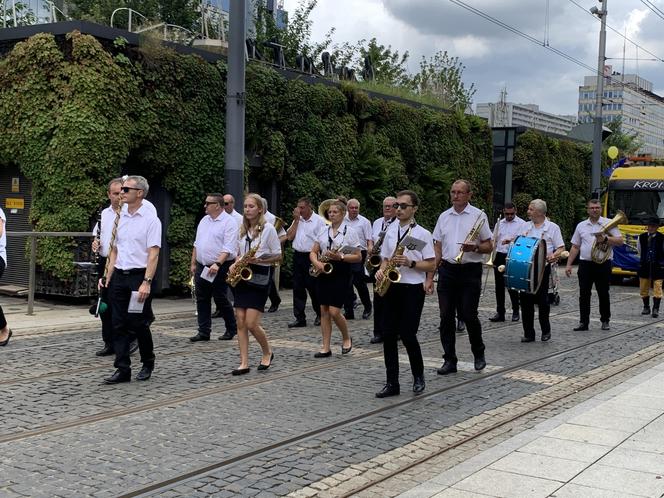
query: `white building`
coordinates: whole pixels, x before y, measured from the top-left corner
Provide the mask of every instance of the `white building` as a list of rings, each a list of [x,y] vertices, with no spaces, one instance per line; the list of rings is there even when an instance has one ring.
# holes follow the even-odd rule
[[[476,107],[476,114],[488,120],[489,127],[511,127],[522,126],[530,128],[558,134],[565,135],[577,124],[576,116],[568,116],[551,114],[540,110],[538,105],[532,104],[520,104],[504,101],[502,100],[495,103],[478,103]]]
[[[603,97],[603,122],[606,124],[618,119],[622,119],[622,132],[628,134],[635,134],[643,144],[638,153],[660,158],[664,157],[664,98],[652,92],[653,84],[635,74],[628,74],[622,75],[613,73],[611,77],[605,77]],[[596,76],[585,76],[584,85],[579,87],[578,114],[580,123],[589,123],[594,121],[596,102]]]

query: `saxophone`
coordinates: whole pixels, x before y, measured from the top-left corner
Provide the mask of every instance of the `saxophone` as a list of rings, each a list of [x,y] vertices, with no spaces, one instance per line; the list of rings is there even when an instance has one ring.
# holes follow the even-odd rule
[[[236,287],[241,280],[248,281],[253,277],[253,272],[249,265],[249,261],[254,258],[261,244],[261,238],[262,226],[258,226],[257,230],[257,234],[252,241],[259,237],[259,242],[255,247],[251,248],[241,257],[236,262],[233,271],[228,273],[226,279],[226,283],[232,287]]]
[[[325,252],[319,259],[320,262],[324,263],[324,269],[321,271],[325,274],[330,274],[333,270],[333,266],[330,262],[329,256]],[[322,273],[312,263],[309,269],[309,275],[313,277],[317,277]],[[338,252],[339,248],[335,248],[330,250],[329,252],[334,253]]]
[[[383,297],[386,293],[392,283],[398,283],[401,278],[401,274],[396,263],[394,261],[394,257],[397,256],[403,255],[406,247],[400,244],[395,249],[392,257],[388,262],[383,273],[383,279],[377,282],[373,290],[380,296]]]
[[[378,240],[372,248],[371,252],[368,256],[365,263],[365,267],[370,277],[373,277],[376,272],[382,263],[382,259],[380,255],[382,245],[384,241],[385,236],[387,232],[387,228],[381,232]],[[389,223],[388,226],[389,229]]]

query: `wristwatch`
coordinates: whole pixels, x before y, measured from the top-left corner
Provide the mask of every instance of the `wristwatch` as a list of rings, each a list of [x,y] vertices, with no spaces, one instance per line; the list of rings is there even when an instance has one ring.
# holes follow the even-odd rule
[[[143,280],[144,282],[151,283],[153,280],[153,278],[145,277]]]
[[[416,265],[416,261],[414,260],[413,259],[410,263],[409,268],[414,269]]]
[[[341,253],[340,257],[342,261],[344,260],[345,256],[345,254],[343,253]]]

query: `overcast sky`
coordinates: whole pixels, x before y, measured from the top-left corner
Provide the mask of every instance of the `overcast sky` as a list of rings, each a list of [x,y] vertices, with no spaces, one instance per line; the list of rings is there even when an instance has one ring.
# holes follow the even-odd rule
[[[575,0],[582,8],[567,0],[462,0],[467,4],[541,41],[539,46],[447,0],[320,0],[312,15],[313,25],[312,41],[322,40],[329,29],[335,27],[334,41],[338,43],[376,37],[379,43],[410,54],[409,71],[416,72],[422,55],[428,57],[441,50],[447,50],[450,55],[459,57],[465,66],[464,83],[474,83],[477,90],[473,102],[497,102],[501,88],[507,88],[508,101],[538,104],[542,110],[558,114],[577,114],[578,87],[590,71],[542,47],[544,41],[548,2],[548,45],[567,54],[593,68],[597,68],[600,22],[587,11],[593,6],[602,6],[597,0]],[[625,51],[625,73],[637,73],[653,83],[655,93],[664,95],[664,30],[664,13],[661,19],[640,0],[607,0],[607,56],[614,71],[622,72],[624,33],[641,47],[628,42]],[[284,0],[284,9],[293,11],[301,0]],[[663,10],[664,0],[646,0]],[[646,60],[654,58],[645,49],[661,60],[655,62]]]

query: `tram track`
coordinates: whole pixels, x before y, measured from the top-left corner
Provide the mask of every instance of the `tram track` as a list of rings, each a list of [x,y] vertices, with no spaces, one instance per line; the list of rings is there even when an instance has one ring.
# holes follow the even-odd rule
[[[650,327],[656,321],[651,323],[634,327],[568,348],[509,366],[436,389],[430,389],[421,395],[401,400],[382,407],[357,414],[353,416],[270,444],[205,466],[144,487],[135,489],[123,494],[118,498],[130,498],[167,490],[173,486],[186,481],[251,459],[314,437],[323,436],[366,419],[464,387],[526,368],[541,362],[565,356],[569,354]],[[420,459],[422,461],[399,470],[403,472],[434,457],[515,420],[527,414],[519,413],[485,430],[480,434],[470,435],[462,441],[451,445],[433,455]],[[580,390],[585,390],[633,367],[632,365],[596,381]],[[545,407],[575,393],[569,393],[564,396],[543,402],[540,406],[532,409],[528,413]],[[343,496],[350,496],[369,488],[363,486]],[[664,350],[654,353],[643,362],[664,354]],[[372,485],[379,484],[386,479],[378,479]],[[393,473],[392,477],[398,475],[397,469]]]

